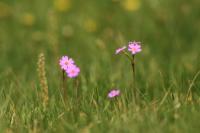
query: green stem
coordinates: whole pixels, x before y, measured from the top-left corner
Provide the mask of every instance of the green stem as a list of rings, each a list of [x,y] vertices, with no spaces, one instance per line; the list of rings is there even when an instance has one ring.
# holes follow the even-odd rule
[[[75,95],[76,101],[75,99],[76,104],[75,102],[76,106],[76,108],[77,110],[80,105],[80,103],[81,95],[80,97],[81,91],[80,93],[81,90],[79,88],[80,82],[79,81],[79,77],[77,77],[76,79],[75,77],[74,84]]]
[[[134,56],[133,54],[131,63],[132,67],[133,81],[133,91],[135,104],[137,104],[137,92],[136,88],[135,75],[135,54]]]
[[[79,83],[79,78],[77,78],[79,77],[75,78],[74,84],[75,90],[76,91],[75,93],[76,97],[75,95],[77,102],[77,106],[79,104],[80,96]]]
[[[128,57],[127,58],[131,61],[132,61],[132,59],[130,55],[125,51],[123,51],[124,55]]]
[[[67,77],[65,75],[65,71],[63,69],[62,74],[62,88],[64,101],[66,101],[67,97],[67,92],[66,83],[65,83],[67,79]]]

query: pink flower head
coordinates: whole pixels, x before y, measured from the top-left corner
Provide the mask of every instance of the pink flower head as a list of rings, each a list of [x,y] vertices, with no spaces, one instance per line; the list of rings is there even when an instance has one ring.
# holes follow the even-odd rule
[[[136,41],[133,42],[129,42],[128,48],[128,52],[129,50],[134,56],[137,52],[138,53],[142,51],[141,47],[140,43],[141,44],[140,42],[134,42]]]
[[[80,68],[75,65],[72,65],[69,67],[68,68],[66,71],[68,77],[70,78],[74,78],[78,76],[80,72]]]
[[[118,54],[125,50],[127,47],[125,46],[122,47],[117,49],[115,53],[116,54]]]
[[[116,89],[113,90],[112,90],[108,93],[108,97],[111,98],[112,98],[116,97],[120,95],[120,90]]]
[[[63,56],[60,60],[59,63],[61,67],[61,69],[65,70],[66,71],[70,66],[74,65],[74,63],[73,59],[72,59],[67,56]]]

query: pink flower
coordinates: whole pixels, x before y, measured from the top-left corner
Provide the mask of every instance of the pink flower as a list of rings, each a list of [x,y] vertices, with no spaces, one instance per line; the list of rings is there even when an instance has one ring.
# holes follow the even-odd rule
[[[134,56],[137,52],[138,53],[142,51],[141,47],[140,43],[141,44],[140,42],[134,42],[136,41],[133,42],[129,42],[128,48],[128,52],[129,50]]]
[[[75,65],[72,65],[69,67],[68,68],[66,71],[68,77],[70,78],[74,78],[78,76],[80,72],[80,68]]]
[[[125,46],[122,47],[117,49],[115,53],[116,54],[118,54],[125,50],[127,47]]]
[[[119,96],[120,94],[120,90],[116,89],[112,90],[111,90],[108,95],[109,98],[113,98]]]
[[[74,65],[74,63],[73,59],[72,59],[67,56],[63,56],[60,60],[59,63],[61,67],[61,69],[65,70],[66,71],[70,66]]]

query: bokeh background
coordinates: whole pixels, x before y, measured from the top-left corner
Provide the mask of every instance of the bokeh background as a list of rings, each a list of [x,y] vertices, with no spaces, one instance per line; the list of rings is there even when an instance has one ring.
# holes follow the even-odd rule
[[[15,73],[22,81],[34,79],[37,57],[40,52],[46,53],[48,68],[52,73],[56,72],[57,63],[60,56],[66,54],[74,58],[81,67],[84,74],[92,73],[98,69],[101,76],[106,76],[110,73],[101,74],[101,71],[120,71],[120,69],[128,69],[127,67],[119,68],[113,66],[123,64],[123,61],[116,61],[122,58],[114,56],[115,48],[125,45],[132,40],[141,41],[144,49],[138,60],[141,72],[150,78],[154,79],[154,76],[157,71],[164,71],[168,75],[172,69],[172,74],[185,72],[192,75],[196,72],[200,65],[198,60],[200,51],[199,40],[200,33],[199,0],[193,0],[189,1],[185,0],[170,0],[166,1],[158,0],[100,0],[102,1],[88,0],[84,1],[78,0],[22,0],[18,1],[8,0],[1,0],[0,5],[0,66],[1,78],[11,72]],[[149,73],[144,73],[146,69]]]
[[[32,99],[32,104],[35,94],[35,88],[38,88],[37,67],[38,53],[44,52],[46,59],[46,66],[50,95],[52,98],[59,97],[60,77],[61,73],[58,64],[59,58],[63,55],[68,55],[74,59],[81,68],[81,79],[83,95],[96,92],[94,88],[98,88],[100,96],[99,102],[102,102],[110,88],[116,87],[123,88],[129,88],[131,83],[131,67],[127,59],[122,56],[115,56],[115,49],[126,44],[130,41],[138,41],[142,42],[143,51],[137,55],[136,63],[137,65],[137,84],[143,94],[143,99],[148,100],[160,99],[169,87],[175,92],[187,93],[191,81],[200,68],[200,4],[200,0],[0,0],[0,78],[1,94],[8,94],[14,104],[19,105],[23,105],[25,99]],[[198,99],[200,82],[196,82],[193,87],[194,96]]]

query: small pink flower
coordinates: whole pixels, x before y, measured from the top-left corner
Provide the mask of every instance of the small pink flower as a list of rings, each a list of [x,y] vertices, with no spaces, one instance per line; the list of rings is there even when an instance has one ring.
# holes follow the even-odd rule
[[[122,47],[117,49],[115,53],[116,54],[118,54],[125,50],[127,47],[125,46]]]
[[[120,90],[116,89],[112,90],[111,90],[108,95],[109,98],[113,98],[119,96],[120,94]]]
[[[74,78],[78,76],[80,72],[80,68],[75,65],[72,65],[69,67],[68,68],[66,71],[68,77],[70,78]]]
[[[141,47],[140,43],[141,44],[140,42],[134,42],[136,41],[133,42],[129,42],[128,48],[128,52],[129,50],[134,56],[137,52],[138,53],[142,51]]]
[[[63,56],[60,60],[59,63],[61,67],[61,69],[66,71],[70,66],[74,65],[74,63],[73,59],[72,59],[67,56]]]

